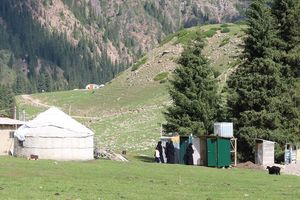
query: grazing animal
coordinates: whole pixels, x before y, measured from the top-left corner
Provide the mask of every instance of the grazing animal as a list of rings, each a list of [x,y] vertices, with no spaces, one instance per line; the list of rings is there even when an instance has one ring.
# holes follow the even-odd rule
[[[38,160],[38,155],[32,155],[32,153],[28,159],[29,160]]]
[[[273,174],[280,175],[280,172],[281,168],[276,166],[271,166],[273,167],[267,166],[266,170],[267,168],[269,172],[269,174]]]

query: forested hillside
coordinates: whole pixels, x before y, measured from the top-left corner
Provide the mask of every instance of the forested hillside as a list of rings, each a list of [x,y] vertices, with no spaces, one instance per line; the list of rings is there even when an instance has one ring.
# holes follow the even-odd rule
[[[171,1],[167,0],[153,1],[126,1],[116,0],[110,1],[88,0],[12,0],[0,2],[0,83],[11,87],[16,94],[63,90],[83,87],[88,83],[104,83],[110,80],[133,63],[138,58],[153,47],[167,35],[183,27],[188,27],[205,23],[215,23],[227,21],[235,21],[242,18],[247,1],[241,0],[220,0],[216,1],[192,0]]]
[[[32,18],[32,14],[27,4],[17,0],[12,1],[5,1],[0,4],[0,11],[1,21],[0,31],[1,57],[0,56],[2,76],[8,78],[0,80],[2,83],[10,85],[16,94],[35,92],[49,91],[82,87],[89,82],[105,82],[113,78],[115,74],[122,70],[124,65],[120,63],[112,63],[110,59],[105,53],[105,51],[101,54],[93,53],[97,47],[92,41],[86,38],[81,38],[75,46],[68,41],[66,34],[60,33],[56,30],[51,32],[46,29],[39,23]],[[8,73],[12,76],[7,77]]]

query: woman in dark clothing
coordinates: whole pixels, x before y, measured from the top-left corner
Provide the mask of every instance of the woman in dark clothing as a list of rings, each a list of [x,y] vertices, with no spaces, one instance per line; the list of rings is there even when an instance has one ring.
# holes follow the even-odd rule
[[[160,159],[161,163],[164,163],[163,150],[162,143],[160,140],[157,145],[157,149],[158,149],[160,155]]]
[[[192,146],[192,142],[191,144],[190,142],[186,150],[186,164],[189,165],[193,165],[193,155],[194,151]]]
[[[175,162],[175,154],[174,156],[175,152],[175,149],[172,141],[170,141],[167,147],[168,157],[167,163],[169,163],[174,164]]]
[[[169,154],[168,150],[169,146],[169,141],[166,142],[166,147],[164,148],[165,150],[166,159],[166,163],[169,163],[170,157],[169,159]]]

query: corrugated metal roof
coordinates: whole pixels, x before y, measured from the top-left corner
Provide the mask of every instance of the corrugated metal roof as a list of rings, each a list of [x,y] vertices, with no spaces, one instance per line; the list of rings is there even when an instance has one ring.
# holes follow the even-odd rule
[[[0,125],[23,125],[25,122],[13,119],[8,118],[4,118],[0,117]]]

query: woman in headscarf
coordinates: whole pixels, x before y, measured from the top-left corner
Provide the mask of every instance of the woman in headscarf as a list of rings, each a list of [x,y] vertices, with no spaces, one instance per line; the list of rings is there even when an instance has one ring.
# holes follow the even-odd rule
[[[186,164],[189,165],[193,165],[193,155],[194,151],[193,148],[192,143],[189,143],[189,144],[186,150]]]
[[[168,163],[174,164],[175,162],[175,149],[173,143],[173,141],[170,141],[168,147],[167,145],[168,159]]]
[[[160,155],[160,159],[161,163],[164,163],[164,159],[163,152],[162,142],[160,140],[157,145],[157,149],[158,149]]]

